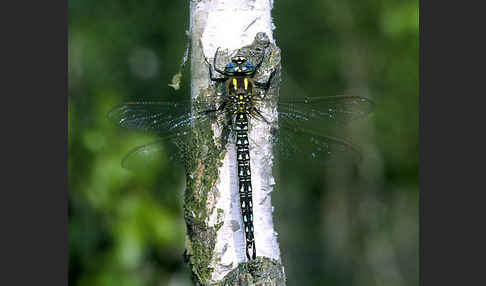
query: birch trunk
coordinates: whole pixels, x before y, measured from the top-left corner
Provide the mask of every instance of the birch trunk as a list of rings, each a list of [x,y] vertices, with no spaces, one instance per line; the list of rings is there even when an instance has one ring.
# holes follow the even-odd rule
[[[261,82],[271,80],[270,88],[265,94],[264,105],[259,106],[260,110],[272,124],[250,119],[250,163],[252,175],[254,227],[257,259],[248,262],[245,253],[245,240],[239,200],[235,145],[232,136],[226,140],[221,140],[223,130],[219,124],[213,123],[194,127],[193,148],[186,155],[187,186],[184,201],[184,209],[187,228],[186,251],[186,258],[191,267],[194,281],[198,285],[285,285],[285,276],[280,257],[280,252],[272,220],[271,192],[275,183],[272,173],[273,158],[271,129],[275,126],[277,118],[276,107],[280,77],[280,51],[275,45],[272,33],[273,25],[271,17],[272,0],[191,0],[190,5],[191,71],[191,96],[194,106],[207,101],[215,92],[221,92],[209,78],[208,67],[204,60],[204,56],[212,63],[216,50],[220,48],[217,65],[221,69],[237,51],[241,52],[254,61],[264,55],[264,60],[255,77]],[[273,70],[275,76],[269,77]]]

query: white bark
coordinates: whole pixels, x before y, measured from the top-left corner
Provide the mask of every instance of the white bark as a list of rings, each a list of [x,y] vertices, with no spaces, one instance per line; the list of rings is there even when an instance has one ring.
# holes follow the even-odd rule
[[[274,0],[192,0],[190,10],[190,25],[192,41],[191,70],[191,94],[192,98],[198,97],[200,89],[207,88],[210,83],[207,66],[202,59],[202,55],[206,56],[211,62],[218,47],[222,50],[228,49],[231,53],[244,46],[252,43],[257,33],[262,32],[266,33],[272,43],[274,42],[272,34],[273,26],[271,15]],[[234,142],[230,140],[224,160],[223,165],[219,170],[219,176],[216,188],[217,195],[214,210],[209,216],[208,226],[213,226],[219,223],[223,222],[216,235],[216,242],[212,260],[209,266],[214,269],[211,275],[212,282],[218,282],[241,263],[247,262],[245,251],[245,240],[241,215],[238,191],[238,178],[236,172],[236,154]],[[272,219],[272,207],[270,194],[275,183],[272,173],[273,152],[269,125],[253,119],[250,123],[250,151],[254,209],[254,225],[257,257],[267,257],[280,263],[280,252],[277,240],[277,234],[274,230]],[[276,110],[261,110],[270,121],[276,120]],[[224,212],[224,217],[218,216],[218,209]]]

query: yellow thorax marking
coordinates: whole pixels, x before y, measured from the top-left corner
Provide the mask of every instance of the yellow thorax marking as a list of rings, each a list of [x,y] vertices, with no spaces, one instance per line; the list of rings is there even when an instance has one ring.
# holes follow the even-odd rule
[[[234,89],[236,92],[237,88],[237,82],[236,78],[233,78],[232,82],[234,86]]]
[[[248,78],[245,77],[244,80],[244,85],[246,91],[248,87]]]

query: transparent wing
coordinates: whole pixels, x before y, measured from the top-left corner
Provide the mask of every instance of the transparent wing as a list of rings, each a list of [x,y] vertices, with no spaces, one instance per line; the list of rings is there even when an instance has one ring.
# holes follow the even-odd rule
[[[281,159],[290,161],[303,159],[306,160],[312,164],[325,165],[330,157],[345,153],[350,156],[352,160],[359,162],[361,159],[361,152],[360,148],[347,139],[331,136],[323,132],[318,133],[310,130],[287,124],[279,124],[278,134],[276,134],[275,141],[275,146]]]
[[[278,109],[279,113],[278,123],[279,127],[276,142],[277,149],[283,159],[307,158],[320,164],[324,163],[328,157],[342,153],[350,154],[354,160],[359,161],[361,157],[360,149],[349,140],[340,138],[333,135],[339,125],[364,116],[373,110],[373,102],[365,97],[341,95],[342,96],[329,96],[295,99],[285,99],[279,102]]]
[[[137,170],[149,168],[161,160],[170,159],[176,159],[183,155],[182,151],[187,149],[187,141],[192,126],[206,122],[209,120],[220,121],[219,117],[223,112],[218,110],[212,109],[191,112],[190,101],[184,102],[128,102],[112,109],[108,114],[108,119],[124,128],[137,129],[157,133],[161,138],[157,141],[137,147],[128,153],[122,161],[122,167],[132,170]],[[174,148],[174,142],[177,148]]]
[[[153,142],[139,146],[128,152],[122,160],[121,164],[123,168],[133,171],[137,171],[152,170],[160,165],[167,160],[171,161],[171,164],[176,163],[183,163],[183,151],[186,147],[186,143],[188,132],[184,132],[184,134],[179,134],[176,136],[165,137]],[[170,141],[176,145],[167,144]]]
[[[202,116],[198,114],[192,114],[190,110],[190,103],[188,102],[175,103],[171,102],[128,102],[112,109],[108,114],[108,119],[124,128],[135,129],[139,129],[147,131],[152,131],[161,134],[168,134],[176,132],[180,130],[184,130],[189,128],[192,120],[198,120]]]
[[[294,122],[298,121],[311,124],[315,123],[320,126],[328,124],[344,123],[364,116],[372,112],[374,108],[373,102],[369,99],[361,96],[345,95],[340,95],[336,96],[306,97],[305,98],[287,99],[281,100],[278,105],[279,116],[279,120]]]

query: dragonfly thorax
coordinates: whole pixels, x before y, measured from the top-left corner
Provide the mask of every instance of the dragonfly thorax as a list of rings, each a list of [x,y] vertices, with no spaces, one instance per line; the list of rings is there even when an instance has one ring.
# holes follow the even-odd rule
[[[252,108],[253,101],[252,98],[253,82],[247,77],[233,77],[228,80],[228,94],[230,103],[233,107],[231,109],[233,113],[243,112],[248,114]]]

